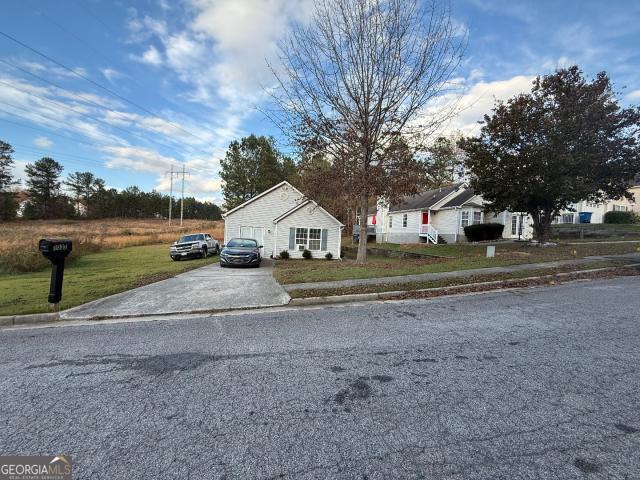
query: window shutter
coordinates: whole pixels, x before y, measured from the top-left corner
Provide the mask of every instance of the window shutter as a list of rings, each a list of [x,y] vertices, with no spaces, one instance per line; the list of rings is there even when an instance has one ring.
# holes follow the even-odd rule
[[[329,229],[322,229],[321,232],[321,251],[325,251],[327,250],[328,230]]]
[[[296,231],[295,227],[290,227],[289,236],[289,250],[294,250],[295,248],[295,237]]]

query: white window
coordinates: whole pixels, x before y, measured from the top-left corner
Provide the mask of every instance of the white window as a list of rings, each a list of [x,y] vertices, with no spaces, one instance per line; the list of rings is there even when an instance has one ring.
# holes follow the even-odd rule
[[[474,225],[479,224],[482,222],[482,212],[476,211],[474,211],[473,214],[473,223]]]
[[[627,210],[627,206],[621,205],[615,205],[614,203],[613,207],[613,211],[621,211],[626,212]]]
[[[511,219],[511,235],[514,236],[518,234],[518,217],[515,215],[513,215]]]
[[[308,249],[312,251],[319,251],[321,246],[321,229],[313,228],[309,228],[309,240]]]
[[[469,224],[469,212],[467,211],[462,211],[461,214],[461,226],[464,227],[468,226]]]
[[[573,224],[574,222],[574,215],[573,213],[570,213],[566,214],[562,214],[562,223],[567,224]]]
[[[296,233],[295,237],[296,249],[300,251],[307,249],[311,251],[317,251],[321,250],[321,229],[317,228],[296,228]]]
[[[389,217],[388,224],[389,228],[392,228],[393,227],[393,223],[392,218],[393,218],[390,214]]]
[[[403,214],[403,228],[406,228],[408,224],[408,214],[404,213],[406,214]]]
[[[307,248],[308,240],[308,229],[306,228],[296,228],[296,246],[298,250],[302,251],[306,249]]]

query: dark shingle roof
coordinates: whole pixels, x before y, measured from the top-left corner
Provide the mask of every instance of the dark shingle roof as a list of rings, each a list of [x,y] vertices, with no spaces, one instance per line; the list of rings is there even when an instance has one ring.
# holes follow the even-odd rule
[[[442,208],[459,207],[463,205],[476,195],[472,188],[467,188],[453,198],[442,206]]]
[[[400,202],[390,207],[390,212],[409,210],[426,209],[431,207],[459,188],[460,184],[456,184],[449,186],[438,189],[430,190],[412,196],[406,197]]]

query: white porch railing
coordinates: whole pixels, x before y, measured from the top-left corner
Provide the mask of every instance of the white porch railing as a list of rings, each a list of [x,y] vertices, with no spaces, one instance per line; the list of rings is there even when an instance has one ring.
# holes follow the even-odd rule
[[[420,227],[420,231],[419,231],[421,236],[426,236],[428,241],[431,241],[431,243],[436,244],[438,243],[438,230],[434,228],[431,224],[421,224]]]

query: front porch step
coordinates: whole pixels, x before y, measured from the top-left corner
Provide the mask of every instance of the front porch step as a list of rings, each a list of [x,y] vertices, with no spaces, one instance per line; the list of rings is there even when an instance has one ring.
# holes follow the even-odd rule
[[[448,242],[440,235],[438,235],[438,244],[445,244]]]

